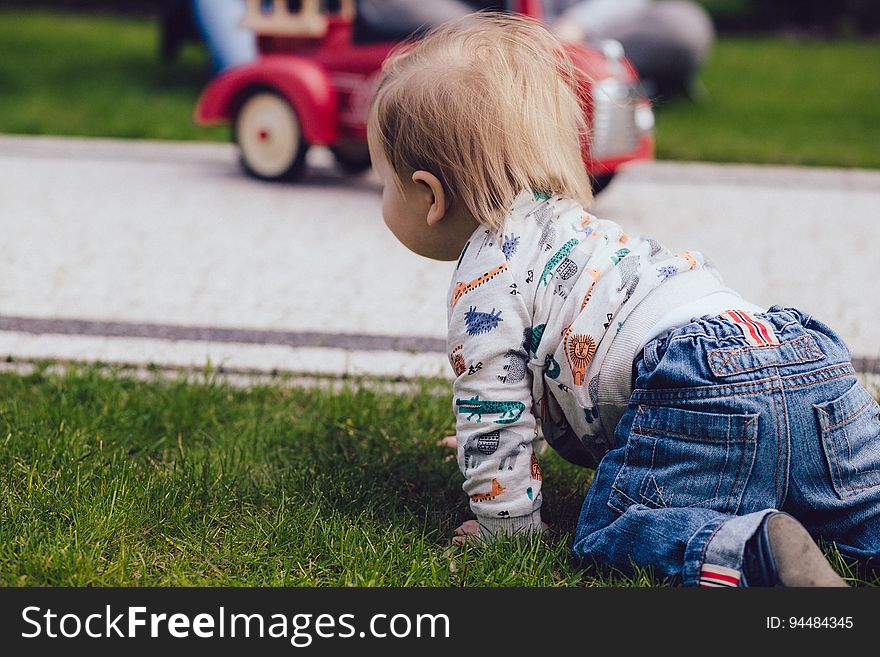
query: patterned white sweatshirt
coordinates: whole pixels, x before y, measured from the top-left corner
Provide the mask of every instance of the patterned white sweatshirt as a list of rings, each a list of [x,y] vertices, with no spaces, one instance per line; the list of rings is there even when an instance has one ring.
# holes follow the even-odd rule
[[[661,317],[671,309],[725,290],[717,272],[695,251],[674,254],[653,239],[627,235],[616,223],[596,218],[571,199],[520,192],[498,233],[480,226],[462,250],[448,294],[448,351],[456,377],[453,390],[459,465],[464,475],[464,490],[486,537],[540,527],[542,474],[532,445],[540,427],[548,443],[569,461],[593,468],[612,444],[613,431],[630,396],[633,358]]]

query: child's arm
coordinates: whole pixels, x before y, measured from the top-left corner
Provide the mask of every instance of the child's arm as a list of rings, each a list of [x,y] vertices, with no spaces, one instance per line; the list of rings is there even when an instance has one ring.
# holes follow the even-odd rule
[[[500,251],[494,251],[456,273],[456,280],[463,284],[450,296],[449,337],[450,357],[457,375],[453,388],[453,400],[456,419],[457,459],[465,479],[463,486],[484,538],[541,530],[541,476],[532,443],[536,435],[536,421],[532,411],[532,378],[527,366],[527,356],[523,348],[524,332],[532,325],[521,295],[511,294],[513,279],[506,270],[504,257]],[[486,273],[492,276],[479,283]]]

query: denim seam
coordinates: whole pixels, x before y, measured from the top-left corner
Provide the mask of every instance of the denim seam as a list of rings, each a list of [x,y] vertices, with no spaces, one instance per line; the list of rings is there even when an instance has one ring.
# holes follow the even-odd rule
[[[730,449],[729,441],[726,445],[724,462],[719,471],[723,474],[729,461]],[[720,488],[722,479],[719,475],[715,490],[713,493],[713,499],[718,499],[720,495]],[[732,493],[732,489],[728,494],[724,509],[726,510]],[[733,489],[738,481],[739,473],[739,467],[738,469],[732,487]]]
[[[757,370],[766,367],[775,367],[809,362],[819,360],[826,355],[820,351],[814,350],[810,343],[815,346],[815,342],[808,334],[793,340],[776,345],[717,349],[711,350],[708,355],[710,367],[715,375],[721,377]],[[728,371],[722,371],[733,358],[742,354],[771,349],[778,349],[788,344],[795,350],[800,352],[798,358],[792,360],[775,362],[765,365],[735,368]],[[716,367],[716,362],[724,352],[729,356]]]
[[[734,355],[738,355],[746,351],[746,349],[742,349],[737,353],[733,354],[723,363],[719,365],[716,371],[715,362],[710,360],[710,367],[715,375],[719,377],[731,376],[770,367],[775,367],[805,363],[820,360],[825,355],[815,356],[804,356],[796,359],[784,361],[775,361],[771,363],[722,371],[721,370]],[[714,354],[717,349],[710,353],[710,359],[717,357]],[[769,347],[757,347],[753,349],[765,349]]]
[[[612,492],[616,492],[628,500],[633,504],[638,504],[638,501],[630,497],[622,490],[618,487],[617,483],[620,479],[622,474],[630,461],[631,444],[628,439],[624,449],[624,456],[620,468],[611,484]],[[606,504],[621,513],[625,513],[626,507],[622,508],[612,502],[612,496],[610,496]]]
[[[847,416],[835,424],[833,425],[823,427],[830,431],[845,425],[865,411],[865,409],[871,406],[875,403],[873,399],[870,399],[858,409]],[[826,419],[823,424],[830,422],[830,414],[822,408],[816,408],[825,415]]]
[[[781,395],[781,402],[783,414],[783,421],[785,444],[785,460],[783,466],[782,494],[776,508],[782,508],[787,498],[788,490],[788,483],[790,475],[791,441],[790,423],[787,411],[787,402],[784,386]]]
[[[765,382],[761,387],[756,389],[736,392],[731,391],[725,386],[722,390],[713,390],[718,387],[714,386],[705,387],[702,391],[702,395],[692,393],[699,390],[695,388],[677,391],[661,396],[653,396],[650,398],[644,398],[639,401],[648,402],[689,401],[699,401],[729,398],[745,397],[774,392],[782,389],[775,386],[767,386]],[[770,382],[769,378],[766,382]]]
[[[727,512],[730,505],[730,501],[737,484],[746,459],[747,445],[742,449],[740,462],[736,472],[735,478],[733,484],[732,484],[725,502],[724,512]],[[738,510],[739,506],[739,502],[738,502],[735,509],[729,512],[735,514]],[[739,495],[740,501],[742,496]],[[720,478],[719,480],[719,486],[720,484]]]
[[[635,401],[649,402],[654,399],[662,401],[684,395],[690,396],[694,393],[706,392],[713,393],[720,393],[716,396],[727,396],[739,394],[735,392],[735,388],[751,387],[756,392],[764,392],[761,386],[773,381],[773,376],[753,381],[747,381],[735,383],[726,383],[710,385],[689,387],[685,389],[677,388],[669,388],[653,390],[641,389],[634,391],[632,395]],[[719,392],[722,390],[731,392]]]
[[[707,539],[704,543],[701,551],[699,559],[699,563],[698,574],[702,571],[702,568],[705,562],[705,556],[707,549],[715,535],[720,529],[724,525],[724,521],[721,521],[713,530]]]
[[[658,344],[657,340],[653,340],[645,347],[643,359],[647,367],[648,371],[653,371],[659,363],[659,359],[657,354],[658,350]]]
[[[657,437],[648,432],[652,431],[664,436],[690,438],[701,438],[708,442],[724,444],[732,442],[753,442],[757,439],[747,436],[736,436],[732,437],[729,435],[725,438],[715,438],[702,434],[689,434],[669,431],[664,429],[651,428],[635,425],[631,427],[631,431],[637,434],[649,438]],[[754,418],[749,418],[747,422]]]
[[[862,489],[874,488],[875,487],[880,486],[880,482],[873,484],[869,484],[854,486],[843,486],[844,490],[850,491],[854,491]],[[871,470],[869,471],[864,471],[865,473],[870,472],[880,472],[880,471],[876,470]]]
[[[653,472],[654,470],[657,442],[657,440],[654,440],[652,446],[651,460],[648,472],[649,473]],[[645,495],[646,489],[643,491],[641,485],[639,488],[639,494],[642,499],[646,502],[648,502],[650,498]],[[660,493],[659,485],[658,487],[655,479],[654,478],[655,486],[658,490],[658,493]],[[663,502],[662,493],[661,493],[659,498],[661,503]],[[654,475],[651,475],[652,480]],[[646,481],[646,485],[647,487],[647,479]]]
[[[822,356],[826,355],[818,347],[813,337],[809,334],[805,334],[789,340],[780,341],[780,343],[775,345],[756,345],[748,344],[741,347],[732,347],[711,349],[710,353],[714,352],[729,351],[744,352],[777,349],[783,346],[789,345],[807,355],[816,356],[814,355]],[[781,328],[776,330],[781,332]]]
[[[781,463],[781,443],[779,425],[780,421],[775,391],[770,395],[773,406],[773,421],[777,446],[777,459],[775,471],[774,494],[774,500],[778,509],[780,496],[779,491],[779,479]]]
[[[849,373],[856,374],[851,362],[852,361],[845,361],[807,372],[787,375],[781,377],[784,381],[791,380],[795,380],[799,378],[820,374],[838,369],[842,369],[844,373]],[[812,381],[803,385],[810,385],[815,382],[822,382],[826,380],[830,380],[838,377],[836,376],[825,378],[821,378],[816,381]],[[793,386],[785,386],[789,387]]]
[[[836,454],[836,450],[835,448],[833,439],[828,435],[829,440],[827,442],[831,448],[832,456],[834,460],[838,475],[838,478],[841,483],[842,487],[846,490],[848,490],[844,484],[843,486],[843,479],[840,462]],[[828,433],[823,429],[823,437]],[[819,409],[821,413],[825,413],[825,410]]]
[[[767,388],[767,384],[781,379],[785,389],[794,390],[815,384],[838,379],[856,374],[850,363],[839,363],[816,371],[781,377],[774,377],[751,381],[704,386],[697,386],[685,389],[661,389],[655,390],[642,389],[632,392],[632,400],[638,403],[662,402],[681,399],[692,399],[709,400],[724,397],[732,397],[753,395],[775,390],[775,387]],[[833,376],[825,377],[801,384],[785,384],[785,381],[822,373],[842,367],[846,368],[841,372]],[[737,392],[736,388],[752,388],[749,390]],[[693,393],[709,393],[702,395]]]
[[[855,371],[851,369],[834,376],[820,379],[816,381],[807,382],[798,384],[788,385],[783,384],[786,390],[795,390],[810,386],[815,384],[822,383],[846,377],[847,376],[855,376]],[[793,379],[798,377],[789,377]]]
[[[615,492],[627,500],[632,504],[639,504],[638,500],[635,500],[629,496],[623,491],[614,484],[612,484],[612,491]],[[622,508],[613,502],[610,497],[607,504],[620,513],[624,513],[627,507],[625,506]]]
[[[734,357],[741,350],[738,348],[733,350],[728,353],[728,357],[719,365],[719,369],[727,366],[727,365]],[[710,360],[716,357],[717,350],[714,350],[709,353]],[[718,375],[712,362],[710,362],[710,366],[712,369],[714,374]]]

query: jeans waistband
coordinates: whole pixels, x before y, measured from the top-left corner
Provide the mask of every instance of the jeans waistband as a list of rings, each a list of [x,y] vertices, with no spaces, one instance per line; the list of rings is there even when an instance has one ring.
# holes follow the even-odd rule
[[[793,366],[825,360],[830,356],[830,363],[847,360],[848,352],[831,329],[798,309],[773,306],[765,312],[752,315],[741,312],[696,318],[688,325],[670,330],[666,336],[653,340],[645,347],[643,358],[648,368],[653,369],[673,342],[690,338],[705,338],[698,352],[715,377],[723,378],[770,367]]]
[[[699,334],[719,340],[744,338],[743,323],[735,321],[731,316],[723,315],[707,316],[693,318],[690,324],[672,330],[660,340],[668,339],[681,336]],[[772,306],[766,311],[761,313],[747,314],[765,321],[769,324],[780,341],[794,338],[802,334],[802,330],[795,328],[806,326],[811,320],[811,316],[795,308],[786,308],[779,306]],[[794,333],[790,330],[794,326]]]

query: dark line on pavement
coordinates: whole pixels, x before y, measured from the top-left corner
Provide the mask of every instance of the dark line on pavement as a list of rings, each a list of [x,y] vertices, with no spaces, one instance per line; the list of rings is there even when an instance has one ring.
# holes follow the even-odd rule
[[[880,357],[861,357],[853,356],[851,360],[854,368],[859,373],[871,375],[880,375]]]
[[[190,341],[307,347],[332,348],[365,351],[392,351],[434,353],[446,353],[446,343],[445,339],[415,336],[400,336],[249,329],[108,321],[33,318],[9,316],[0,316],[0,331],[19,332],[41,335],[46,334],[128,338],[143,338],[176,341]],[[853,356],[852,363],[857,372],[880,376],[880,357]]]
[[[297,331],[246,329],[107,321],[98,321],[67,319],[49,319],[7,316],[0,316],[0,331],[11,331],[35,334],[47,334],[131,338],[146,338],[175,341],[180,340],[209,342],[332,348],[366,351],[392,351],[446,353],[446,343],[444,339],[414,336],[395,336]]]

